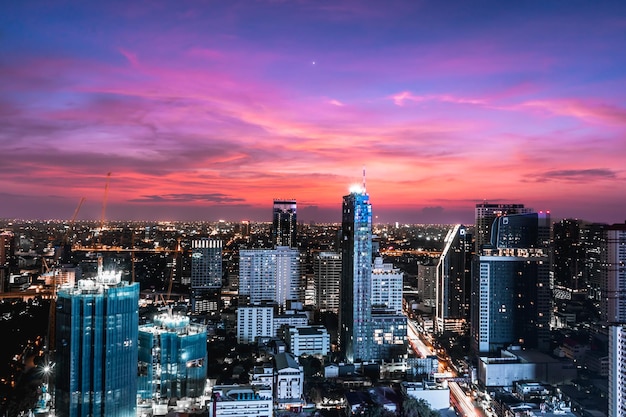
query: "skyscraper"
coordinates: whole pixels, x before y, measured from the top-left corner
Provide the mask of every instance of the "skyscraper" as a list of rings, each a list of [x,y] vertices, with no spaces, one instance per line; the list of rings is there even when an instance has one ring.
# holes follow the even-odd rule
[[[139,326],[138,349],[139,368],[138,373],[138,394],[143,399],[198,397],[203,394],[206,381],[207,365],[207,349],[206,326],[191,323],[187,316],[175,316],[166,312],[155,317],[153,323]]]
[[[434,326],[437,333],[442,333],[446,331],[452,331],[460,334],[463,333],[469,320],[471,285],[472,237],[463,225],[457,224],[450,229],[444,241],[444,247],[437,266],[436,309]]]
[[[76,286],[65,286],[59,289],[56,312],[56,389],[55,393],[56,415],[62,417],[135,417],[137,396],[138,326],[139,283],[129,284],[120,280],[121,273],[104,272],[100,269],[96,280],[80,280]]]
[[[604,278],[606,291],[603,290],[602,315],[608,323],[615,323],[626,324],[626,224],[616,224],[606,227],[606,250],[602,252],[606,254],[606,258],[603,263],[606,269]]]
[[[273,220],[272,239],[275,246],[286,246],[294,248],[297,246],[296,237],[297,227],[296,204],[296,200],[277,200],[275,199],[273,203]]]
[[[338,314],[340,302],[340,288],[342,261],[340,253],[332,252],[319,252],[314,255],[313,266],[315,285],[316,308],[322,311],[331,311]]]
[[[476,203],[475,216],[475,235],[476,233],[475,250],[478,254],[483,245],[490,243],[491,239],[491,227],[495,219],[501,216],[506,215],[531,213],[534,211],[529,208],[525,208],[523,204],[496,204],[486,202],[477,204]]]
[[[549,324],[552,304],[550,284],[550,264],[548,255],[549,233],[549,215],[545,214],[532,213],[528,214],[500,216],[494,223],[492,233],[491,248],[483,250],[478,259],[478,270],[473,277],[472,308],[472,317],[471,321],[473,346],[476,351],[482,353],[494,353],[512,344],[546,351],[549,347]]]
[[[626,415],[626,325],[620,324],[618,325],[613,325],[609,327],[609,375],[608,379],[609,397],[609,401],[608,417],[621,417]]]
[[[371,320],[371,284],[372,262],[372,213],[368,195],[364,188],[353,188],[349,194],[343,197],[342,222],[342,272],[339,340],[341,348],[348,362],[352,362],[357,359],[366,360],[370,359],[371,351],[370,346],[372,337]]]
[[[222,241],[206,238],[192,240],[191,280],[192,302],[192,311],[195,313],[202,313],[211,310],[211,304],[217,309],[217,305],[219,298],[218,292],[222,284]]]
[[[564,289],[575,291],[588,288],[584,279],[584,248],[582,244],[582,236],[583,222],[576,219],[564,219],[553,224],[553,258],[554,280],[555,285]]]

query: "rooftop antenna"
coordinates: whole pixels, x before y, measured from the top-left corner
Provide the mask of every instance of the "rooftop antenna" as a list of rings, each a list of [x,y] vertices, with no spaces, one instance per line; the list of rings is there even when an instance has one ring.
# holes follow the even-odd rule
[[[367,192],[366,191],[366,176],[365,165],[363,168],[362,181],[362,185],[363,193]]]

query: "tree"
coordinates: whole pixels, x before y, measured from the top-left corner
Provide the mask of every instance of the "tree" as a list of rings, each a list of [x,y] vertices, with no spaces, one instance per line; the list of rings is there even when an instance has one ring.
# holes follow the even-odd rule
[[[439,417],[439,412],[430,408],[430,404],[423,399],[416,399],[408,395],[403,402],[402,406],[402,410],[401,417]]]

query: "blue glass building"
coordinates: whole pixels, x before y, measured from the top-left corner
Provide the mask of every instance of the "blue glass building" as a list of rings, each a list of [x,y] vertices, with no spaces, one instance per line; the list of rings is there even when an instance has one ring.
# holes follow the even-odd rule
[[[56,389],[55,394],[56,416],[63,417],[136,417],[137,392],[136,387],[139,283],[130,284],[120,281],[120,275],[101,272],[95,280],[80,280],[76,286],[66,286],[59,289],[56,311]]]
[[[190,323],[188,317],[165,314],[155,317],[154,323],[139,327],[139,358],[138,393],[141,399],[153,399],[181,397],[197,397],[203,394],[207,375],[207,342],[206,327]]]
[[[371,298],[372,251],[372,213],[368,195],[363,187],[351,191],[349,195],[343,197],[342,224],[342,267],[340,320],[339,342],[347,361],[352,362],[357,359],[364,360],[370,360],[372,355]]]

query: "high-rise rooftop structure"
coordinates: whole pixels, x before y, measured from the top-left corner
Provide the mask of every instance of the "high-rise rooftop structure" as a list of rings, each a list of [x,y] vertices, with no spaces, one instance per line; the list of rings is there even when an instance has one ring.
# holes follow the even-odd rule
[[[74,286],[64,286],[59,290],[56,311],[56,369],[55,395],[56,415],[60,417],[135,417],[137,400],[138,316],[139,283],[130,284],[120,280],[121,273],[103,272],[101,267],[95,280],[81,280]]]
[[[463,333],[469,321],[469,315],[471,287],[472,236],[463,225],[457,224],[449,230],[444,241],[444,247],[437,266],[436,307],[434,324],[435,332],[440,333],[451,331],[458,333]]]
[[[176,316],[169,313],[165,313],[156,316],[152,323],[140,326],[138,337],[138,358],[139,362],[138,381],[138,394],[143,399],[158,399],[167,398],[198,397],[203,395],[206,381],[207,363],[206,327],[202,325],[192,324],[187,316]]]
[[[296,200],[283,200],[275,199],[273,202],[273,220],[272,239],[274,246],[285,246],[294,248],[297,247],[296,237],[297,233],[297,225]]]
[[[523,204],[496,204],[490,203],[486,202],[476,204],[475,213],[475,250],[478,255],[483,245],[491,243],[491,227],[495,219],[501,216],[506,215],[531,213],[534,211],[529,208],[525,208]]]
[[[341,271],[342,265],[341,254],[336,252],[319,252],[314,254],[313,261],[313,266],[315,286],[315,290],[316,308],[322,311],[331,311],[338,314],[340,302],[340,291]]]
[[[511,345],[519,345],[525,348],[536,348],[543,351],[549,348],[549,325],[552,303],[550,284],[550,265],[548,252],[550,223],[548,214],[531,213],[527,214],[501,216],[494,222],[490,249],[484,249],[482,254],[477,258],[478,270],[473,280],[472,318],[471,319],[473,346],[476,351],[482,353],[494,353]]]
[[[295,301],[299,299],[299,291],[301,276],[300,254],[298,250],[283,246],[279,246],[274,249],[259,249],[241,250],[239,254],[239,295],[249,297],[251,303],[257,303],[269,301],[275,302],[283,311],[287,306],[287,301]]]
[[[372,212],[369,197],[364,187],[352,188],[350,194],[343,197],[342,221],[342,240],[341,244],[342,258],[341,302],[339,318],[339,343],[347,361],[352,362],[357,359],[368,360],[372,354],[370,346],[372,341],[371,314],[372,235]]]

